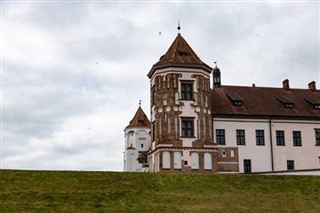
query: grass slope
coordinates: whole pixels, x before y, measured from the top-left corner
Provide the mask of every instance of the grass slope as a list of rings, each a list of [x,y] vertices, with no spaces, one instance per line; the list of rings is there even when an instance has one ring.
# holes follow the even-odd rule
[[[320,212],[320,176],[280,176],[246,175],[200,174],[149,173],[93,172],[47,171],[30,171],[0,170],[0,212]]]

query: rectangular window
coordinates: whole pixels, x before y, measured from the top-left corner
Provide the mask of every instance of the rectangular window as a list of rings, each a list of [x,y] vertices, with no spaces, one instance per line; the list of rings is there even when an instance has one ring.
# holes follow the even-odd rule
[[[193,83],[191,82],[182,82],[181,85],[181,99],[186,100],[192,100],[193,98]]]
[[[264,130],[256,130],[256,145],[264,146],[265,145],[264,138]]]
[[[163,94],[163,105],[167,105],[167,94],[165,91]]]
[[[249,159],[244,159],[244,173],[251,173],[251,160]]]
[[[194,119],[187,118],[183,118],[182,121],[182,137],[194,137]]]
[[[285,144],[284,131],[276,131],[276,142],[277,146],[285,146]]]
[[[155,103],[155,87],[153,86],[151,90],[151,105],[152,107]]]
[[[216,143],[219,145],[225,145],[225,130],[223,129],[216,129]]]
[[[151,128],[152,133],[152,137],[151,141],[155,141],[155,122],[153,122],[151,126],[152,126],[152,130]]]
[[[165,112],[163,112],[163,119],[166,123],[167,121],[167,113]]]
[[[320,146],[320,129],[315,129],[315,134],[316,146]]]
[[[236,130],[236,135],[237,145],[245,145],[245,130]]]
[[[302,146],[301,141],[301,132],[299,131],[293,131],[293,145],[296,146]]]
[[[294,170],[294,161],[292,160],[287,160],[287,170]]]

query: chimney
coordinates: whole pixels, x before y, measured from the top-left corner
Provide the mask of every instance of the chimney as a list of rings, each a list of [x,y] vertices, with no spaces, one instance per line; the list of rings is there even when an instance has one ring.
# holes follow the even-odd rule
[[[290,80],[286,79],[282,82],[283,84],[283,89],[285,90],[289,90],[289,81]]]
[[[316,83],[317,82],[313,81],[309,83],[308,86],[309,90],[313,91],[314,93],[316,90]]]

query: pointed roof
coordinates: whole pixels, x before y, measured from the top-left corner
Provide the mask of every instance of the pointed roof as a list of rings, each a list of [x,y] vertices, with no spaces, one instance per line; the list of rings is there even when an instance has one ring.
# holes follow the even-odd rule
[[[140,106],[139,107],[133,118],[130,122],[130,124],[125,128],[142,127],[146,127],[151,128],[151,124],[149,120],[144,112]]]
[[[203,62],[201,60],[181,35],[179,32],[177,36],[167,51],[160,59],[156,64],[154,64],[148,75],[149,79],[152,76],[156,69],[172,66],[177,67],[194,67],[201,68],[207,71],[207,72],[211,73],[212,69],[212,68]]]

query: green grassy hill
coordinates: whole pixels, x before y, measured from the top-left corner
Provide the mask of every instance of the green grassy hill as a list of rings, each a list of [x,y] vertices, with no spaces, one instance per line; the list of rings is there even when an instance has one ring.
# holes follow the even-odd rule
[[[94,172],[38,171],[0,170],[0,212],[320,212],[320,176],[282,176],[248,175],[197,174],[149,173]]]

